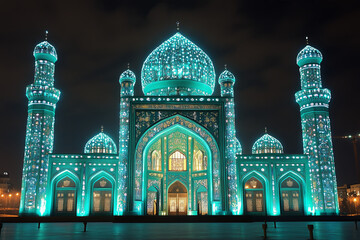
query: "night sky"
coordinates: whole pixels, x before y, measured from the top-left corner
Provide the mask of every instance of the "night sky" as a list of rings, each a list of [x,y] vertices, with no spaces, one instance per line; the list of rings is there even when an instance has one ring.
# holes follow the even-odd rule
[[[61,90],[61,98],[57,105],[56,113],[54,153],[82,153],[85,143],[104,126],[104,131],[118,143],[119,115],[119,76],[127,67],[128,62],[137,76],[136,95],[142,95],[140,80],[140,71],[145,58],[160,44],[176,33],[176,21],[180,21],[180,32],[206,52],[212,60],[218,77],[226,64],[236,77],[235,90],[237,136],[241,143],[245,154],[250,154],[252,145],[263,133],[266,126],[270,135],[279,139],[283,144],[285,153],[302,153],[302,142],[299,107],[295,101],[294,95],[300,88],[299,72],[295,61],[297,54],[305,45],[305,36],[309,37],[310,45],[319,49],[323,53],[322,72],[323,86],[331,90],[330,116],[333,135],[338,136],[360,133],[359,115],[360,65],[360,1],[305,1],[286,0],[282,1],[195,1],[191,0],[163,1],[112,1],[108,0],[42,1],[19,1],[13,0],[0,3],[0,72],[1,100],[0,171],[9,171],[14,187],[20,189],[27,114],[26,86],[33,82],[34,68],[33,50],[36,44],[44,40],[45,29],[49,31],[48,41],[57,49],[58,57],[55,73],[55,87]],[[338,185],[356,183],[352,143],[347,140],[333,139]],[[214,95],[219,96],[218,83]]]

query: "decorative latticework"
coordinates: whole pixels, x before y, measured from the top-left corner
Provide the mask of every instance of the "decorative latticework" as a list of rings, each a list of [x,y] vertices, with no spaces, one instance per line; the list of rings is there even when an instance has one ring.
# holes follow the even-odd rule
[[[142,87],[145,95],[210,95],[213,93],[215,85],[215,71],[211,60],[204,51],[178,32],[173,36],[158,47],[148,56],[143,65],[141,75]]]
[[[20,214],[34,214],[41,215],[45,214],[46,204],[46,192],[48,176],[48,169],[49,165],[48,154],[52,153],[53,149],[55,113],[56,105],[60,97],[60,91],[54,87],[54,81],[55,63],[57,59],[56,49],[47,41],[43,41],[36,46],[33,53],[35,60],[35,70],[34,83],[27,86],[26,93],[28,100],[28,113],[26,133],[25,146],[24,162],[21,199]]]
[[[265,134],[255,142],[252,148],[252,154],[272,153],[283,153],[283,147],[280,141],[266,133],[267,134]]]
[[[115,142],[106,134],[102,132],[101,132],[89,140],[86,144],[84,149],[84,153],[99,153],[112,154],[116,154],[117,152],[117,150]]]
[[[314,211],[316,215],[323,214],[334,214],[339,212],[338,208],[337,189],[333,151],[329,113],[329,104],[331,97],[331,92],[327,89],[322,87],[320,68],[320,64],[322,60],[322,55],[320,51],[308,45],[297,55],[297,63],[300,69],[301,90],[295,94],[296,101],[300,107],[302,127],[303,143],[304,153],[309,156],[309,170],[311,182],[312,199],[314,206]]]

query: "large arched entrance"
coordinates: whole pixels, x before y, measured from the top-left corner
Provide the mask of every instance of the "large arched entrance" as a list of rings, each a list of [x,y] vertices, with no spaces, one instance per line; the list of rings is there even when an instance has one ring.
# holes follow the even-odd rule
[[[195,214],[199,214],[198,204],[199,200],[204,203],[201,207],[202,214],[207,214],[212,212],[212,205],[220,203],[220,174],[219,153],[217,144],[215,140],[209,132],[201,126],[182,116],[173,116],[155,125],[142,135],[137,145],[135,152],[136,160],[134,164],[134,200],[133,209],[139,214],[156,215]],[[175,182],[181,182],[182,188],[173,186]],[[182,190],[181,193],[172,192],[172,188]],[[196,191],[202,186],[201,192]]]
[[[186,187],[180,182],[176,181],[169,187],[168,192],[168,214],[171,215],[187,215],[187,211],[188,195]]]

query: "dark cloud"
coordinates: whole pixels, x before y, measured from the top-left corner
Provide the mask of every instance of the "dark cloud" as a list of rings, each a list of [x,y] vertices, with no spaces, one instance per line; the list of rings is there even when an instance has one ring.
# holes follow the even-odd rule
[[[295,61],[298,52],[305,44],[304,37],[308,35],[312,45],[320,49],[325,57],[322,66],[323,85],[332,90],[333,97],[330,110],[333,131],[336,136],[359,132],[359,101],[358,93],[360,76],[358,71],[360,48],[359,20],[360,10],[358,1],[292,1],[288,0],[232,1],[151,1],[80,0],[76,1],[8,1],[1,4],[0,19],[2,32],[0,40],[0,65],[1,79],[0,109],[3,113],[0,146],[1,157],[0,170],[9,170],[15,184],[19,188],[22,167],[27,107],[25,87],[33,81],[34,60],[32,54],[33,47],[44,38],[44,30],[49,29],[49,41],[56,47],[59,57],[55,71],[56,86],[63,92],[56,111],[55,136],[55,152],[81,153],[86,141],[99,131],[101,124],[114,139],[118,138],[119,87],[118,78],[129,62],[137,76],[136,93],[141,95],[140,74],[142,64],[149,53],[175,32],[175,22],[180,21],[181,32],[205,51],[213,61],[217,74],[221,73],[225,63],[237,78],[235,88],[237,134],[246,153],[250,153],[253,142],[263,134],[264,126],[268,127],[270,133],[282,142],[287,153],[302,153],[302,148],[299,109],[294,99],[294,93],[300,89],[299,73]],[[351,143],[334,140],[334,148],[339,184],[355,182]]]

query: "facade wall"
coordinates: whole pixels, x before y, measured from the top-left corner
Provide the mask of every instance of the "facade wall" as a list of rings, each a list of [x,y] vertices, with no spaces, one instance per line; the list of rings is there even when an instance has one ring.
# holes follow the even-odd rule
[[[92,209],[93,207],[93,191],[94,183],[99,179],[104,178],[111,182],[112,199],[112,207],[111,212],[114,213],[114,203],[116,199],[115,190],[117,186],[116,180],[117,178],[117,166],[118,156],[113,154],[82,154],[78,155],[66,154],[55,154],[50,156],[50,163],[48,185],[47,192],[46,211],[43,215],[58,215],[60,214],[55,212],[57,203],[56,198],[57,184],[65,178],[71,178],[75,183],[75,201],[74,206],[75,212],[68,212],[64,211],[63,215],[86,216],[93,215]]]
[[[244,194],[246,189],[245,184],[249,179],[253,177],[259,180],[263,183],[264,198],[263,199],[265,205],[263,214],[274,216],[284,214],[283,209],[281,205],[282,203],[280,187],[281,183],[289,177],[296,181],[300,186],[300,205],[303,209],[295,214],[303,215],[311,215],[313,210],[312,201],[310,197],[310,191],[308,171],[308,159],[306,155],[267,154],[261,154],[257,155],[237,155],[237,163],[239,171],[238,184],[240,190],[239,195],[240,202],[239,215],[246,214],[246,207]]]

